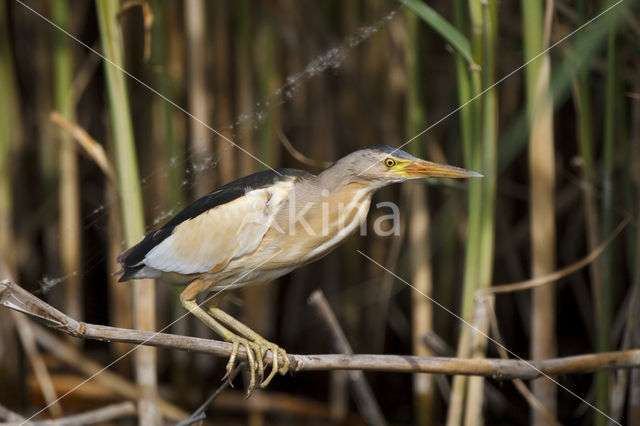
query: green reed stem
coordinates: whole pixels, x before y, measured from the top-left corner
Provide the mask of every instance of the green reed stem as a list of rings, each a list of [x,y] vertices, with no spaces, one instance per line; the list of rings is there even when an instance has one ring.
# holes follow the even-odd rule
[[[411,211],[409,220],[410,232],[409,241],[411,258],[412,280],[419,292],[412,292],[412,317],[413,351],[415,355],[427,356],[432,355],[424,346],[421,340],[426,333],[433,331],[433,306],[422,294],[433,295],[432,263],[429,242],[429,225],[430,219],[426,201],[426,187],[416,184],[406,189],[410,193],[409,200]],[[405,15],[410,48],[407,53],[407,66],[408,78],[406,136],[410,137],[420,132],[426,121],[424,102],[422,74],[420,64],[420,45],[419,20],[415,13],[409,10]],[[414,392],[414,415],[416,424],[428,425],[437,423],[433,414],[435,399],[435,386],[434,375],[415,374],[413,378]],[[420,143],[413,143],[408,148],[413,155],[423,156]]]
[[[603,188],[601,238],[606,238],[613,230],[614,211],[613,207],[614,191],[613,183],[616,121],[615,113],[616,99],[616,80],[618,71],[616,53],[616,30],[615,26],[610,29],[607,48],[607,65],[605,103],[605,113],[603,148]],[[616,281],[614,276],[613,261],[613,250],[610,246],[601,256],[602,276],[600,292],[597,296],[599,300],[597,316],[597,348],[601,353],[610,349],[611,336],[610,332],[612,320],[612,295]],[[596,376],[596,407],[605,412],[609,412],[609,372],[599,372]],[[606,425],[606,418],[597,415],[594,419],[594,425]]]
[[[10,269],[14,270],[15,266],[12,245],[13,228],[11,222],[11,214],[13,206],[11,183],[11,152],[12,142],[18,135],[16,129],[18,125],[17,112],[19,108],[15,91],[15,82],[13,61],[8,32],[7,19],[5,15],[6,6],[4,1],[0,1],[0,89],[2,93],[0,97],[0,254]]]
[[[96,5],[103,53],[112,63],[104,63],[106,79],[117,172],[121,211],[126,245],[130,246],[140,241],[145,229],[140,182],[125,75],[120,69],[124,64],[117,18],[119,2],[108,0],[96,0]],[[160,424],[160,418],[157,403],[156,350],[148,347],[139,347],[135,353],[136,379],[141,391],[139,406],[140,424]],[[134,327],[144,330],[155,330],[155,294],[154,283],[150,281],[136,280],[133,284],[134,311]]]

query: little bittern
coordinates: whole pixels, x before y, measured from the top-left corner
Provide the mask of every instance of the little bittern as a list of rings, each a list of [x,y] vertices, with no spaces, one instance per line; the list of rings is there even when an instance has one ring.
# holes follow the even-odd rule
[[[262,171],[231,182],[192,203],[157,230],[146,235],[141,242],[122,253],[117,260],[124,266],[120,281],[141,278],[160,278],[170,283],[187,286],[180,295],[183,306],[226,340],[233,343],[233,351],[227,364],[227,376],[233,371],[239,346],[243,346],[246,350],[251,377],[249,391],[255,387],[256,371],[262,379],[264,373],[263,360],[269,350],[272,354],[272,369],[260,385],[264,388],[277,373],[286,374],[290,363],[286,352],[212,304],[202,307],[195,300],[200,293],[226,290],[269,282],[326,255],[357,229],[366,218],[373,193],[386,185],[411,179],[435,177],[452,178],[478,177],[482,175],[459,168],[426,161],[387,146],[371,146],[352,152],[316,176],[307,172],[293,169],[281,169]],[[283,365],[279,365],[278,354],[283,358]]]

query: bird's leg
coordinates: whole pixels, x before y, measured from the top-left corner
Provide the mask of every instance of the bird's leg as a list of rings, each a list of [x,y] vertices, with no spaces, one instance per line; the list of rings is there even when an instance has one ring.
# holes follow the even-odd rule
[[[265,389],[277,372],[284,376],[289,369],[290,361],[285,350],[281,348],[277,345],[265,339],[246,325],[220,309],[214,305],[210,305],[206,308],[210,315],[221,323],[226,325],[236,330],[239,334],[256,343],[261,350],[257,356],[259,364],[262,364],[262,359],[269,350],[272,354],[272,368],[269,375],[259,386]],[[278,356],[281,356],[283,360],[283,365],[279,366]]]
[[[250,372],[250,380],[248,388],[249,393],[255,386],[255,381],[256,369],[262,378],[264,370],[262,359],[262,349],[259,344],[237,335],[225,327],[217,321],[202,308],[197,304],[196,297],[200,291],[202,283],[198,281],[194,281],[181,293],[180,297],[183,307],[193,314],[215,332],[225,340],[233,343],[233,349],[226,367],[226,374],[223,380],[230,376],[235,367],[239,346],[242,345],[245,349]],[[256,366],[256,358],[258,361]]]

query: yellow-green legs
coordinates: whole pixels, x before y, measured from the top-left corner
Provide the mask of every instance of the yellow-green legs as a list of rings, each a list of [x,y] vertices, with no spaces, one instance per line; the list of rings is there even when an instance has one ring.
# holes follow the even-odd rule
[[[277,372],[284,376],[288,372],[290,361],[285,350],[281,348],[277,345],[265,339],[247,326],[222,310],[214,306],[210,306],[207,311],[211,316],[220,322],[232,328],[245,338],[234,336],[242,341],[238,344],[243,344],[246,350],[247,343],[255,352],[255,357],[258,361],[258,374],[262,377],[264,371],[263,364],[263,359],[269,350],[272,354],[272,366],[271,371],[267,378],[261,382],[260,387],[265,388],[271,381]],[[233,351],[229,361],[235,361],[235,357]],[[279,355],[283,360],[283,364],[279,366]],[[227,367],[227,374],[229,374],[229,368],[233,369],[233,365]],[[237,353],[236,344],[234,341],[234,349]]]
[[[233,343],[233,348],[226,367],[226,374],[223,380],[231,376],[236,364],[239,347],[243,346],[247,355],[247,361],[250,372],[250,380],[248,388],[249,393],[256,387],[256,371],[261,380],[260,387],[265,388],[278,372],[282,375],[287,373],[290,363],[285,350],[273,343],[268,341],[239,321],[215,306],[208,306],[206,310],[198,305],[196,297],[200,289],[199,283],[194,282],[183,291],[180,297],[182,305],[226,341]],[[264,358],[269,350],[272,354],[272,370],[266,379],[262,380],[264,373]],[[282,356],[283,364],[279,366],[279,356]],[[234,329],[239,335],[231,331],[224,325]]]

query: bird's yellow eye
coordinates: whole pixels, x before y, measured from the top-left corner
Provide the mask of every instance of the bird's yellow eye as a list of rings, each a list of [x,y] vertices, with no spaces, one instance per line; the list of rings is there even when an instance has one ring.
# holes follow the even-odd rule
[[[391,158],[388,158],[384,160],[384,164],[388,167],[392,167],[396,165],[396,161]]]

